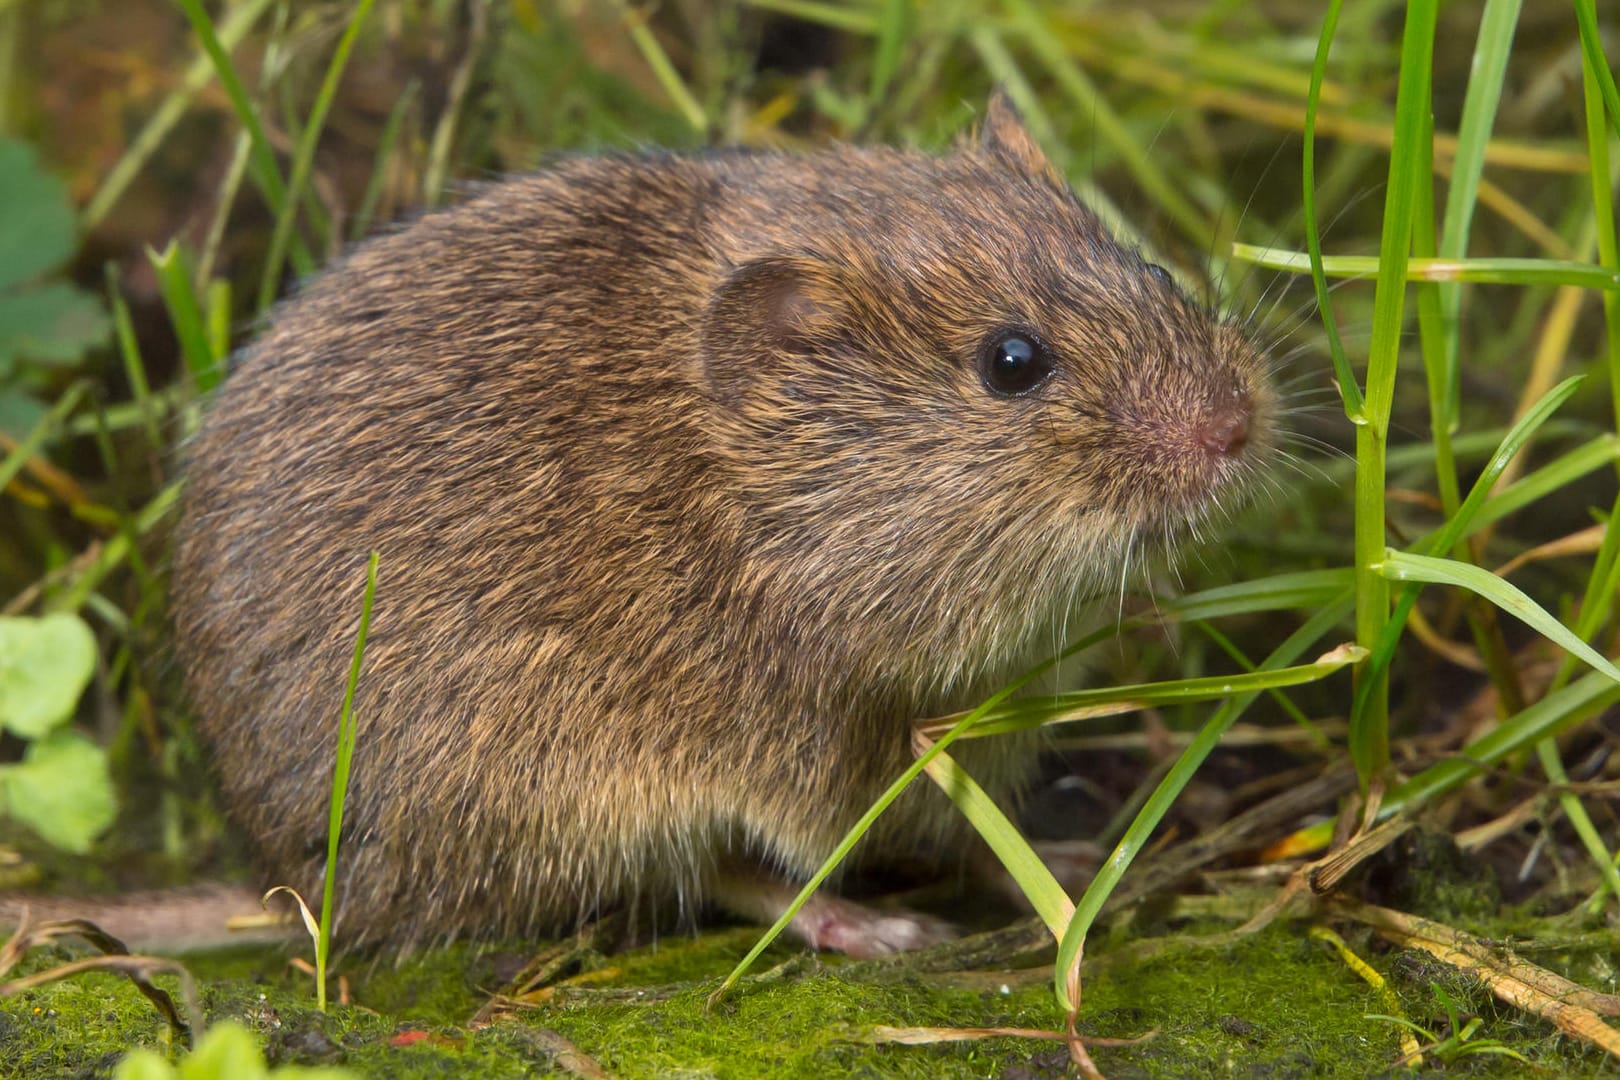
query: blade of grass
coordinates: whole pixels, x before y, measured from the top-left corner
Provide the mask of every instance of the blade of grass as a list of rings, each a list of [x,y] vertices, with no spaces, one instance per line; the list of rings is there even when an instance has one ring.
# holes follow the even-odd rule
[[[1316,722],[1312,720],[1279,688],[1271,688],[1267,692],[1274,702],[1303,730],[1311,736],[1317,748],[1326,755],[1335,752],[1332,742]],[[1247,673],[1257,671],[1255,663],[1228,636],[1217,629],[1212,623],[1202,621],[1192,624],[1211,640]]]
[[[161,253],[147,248],[148,258],[157,273],[162,297],[181,348],[182,357],[198,392],[205,395],[218,385],[222,377],[220,357],[213,353],[201,303],[194,288],[189,260],[177,242],[171,240]]]
[[[1494,728],[1454,756],[1432,766],[1390,790],[1381,805],[1380,816],[1384,818],[1406,806],[1421,804],[1455,787],[1508,756],[1531,747],[1540,740],[1570,728],[1620,702],[1620,687],[1602,672],[1591,672],[1539,701]]]
[[[282,266],[302,198],[311,175],[316,147],[342,75],[360,30],[375,0],[359,0],[330,60],[310,113],[297,142],[287,187],[287,198],[278,213],[261,278],[257,307],[261,313],[268,309],[278,291]]]
[[[1266,668],[1242,673],[1072,691],[1004,702],[985,713],[973,730],[962,737],[971,738],[1015,732],[1048,724],[1157,706],[1196,703],[1315,682],[1364,657],[1364,652],[1359,646],[1345,646],[1308,665]],[[925,725],[926,732],[957,719],[951,717]]]
[[[1586,126],[1592,173],[1594,237],[1602,264],[1609,267],[1620,267],[1614,211],[1610,196],[1613,189],[1609,164],[1608,134],[1601,115],[1603,107],[1595,76],[1588,65],[1582,69]],[[1608,527],[1587,581],[1578,616],[1576,630],[1583,640],[1592,641],[1602,626],[1607,622],[1615,600],[1614,572],[1620,563],[1620,529]],[[1615,427],[1620,430],[1620,295],[1607,293],[1602,296],[1607,342],[1607,360]],[[1564,684],[1574,673],[1576,661],[1568,656],[1552,683],[1554,690]],[[1618,497],[1606,520],[1611,526],[1620,510]],[[1619,470],[1620,457],[1615,458]]]
[[[780,934],[822,883],[844,860],[877,819],[926,768],[953,743],[975,725],[990,710],[1017,691],[1026,680],[1019,680],[992,696],[948,730],[901,773],[855,823],[816,872],[811,875],[796,898],[726,977],[710,998],[711,1002],[718,1000],[742,976],[758,957]]]
[[[885,0],[879,12],[877,37],[868,89],[868,102],[867,111],[869,115],[882,100],[897,70],[904,45],[912,37],[915,21],[915,11],[911,0]]]
[[[472,85],[474,72],[485,49],[488,37],[488,3],[478,2],[470,5],[464,54],[453,75],[447,100],[441,112],[430,143],[422,190],[424,201],[430,207],[438,205],[446,192],[455,137]]]
[[[1158,606],[1165,614],[1185,621],[1208,620],[1233,615],[1267,611],[1314,609],[1338,596],[1353,584],[1353,569],[1345,568],[1292,572],[1225,586],[1219,586],[1184,596],[1158,600]]]
[[[631,9],[621,1],[620,6],[627,32],[669,100],[681,114],[693,130],[701,134],[708,130],[708,119],[702,107],[686,86],[666,52],[648,27],[646,13]]]
[[[205,328],[210,354],[221,360],[230,352],[232,320],[230,282],[222,277],[208,281],[205,295]]]
[[[1055,988],[1060,1004],[1072,1015],[1077,1006],[1072,989],[1078,986],[1076,975],[1090,927],[1136,855],[1147,846],[1160,821],[1227,730],[1260,695],[1258,691],[1233,697],[1213,715],[1176,761],[1103,864],[1081,898],[1060,943],[1054,967]],[[1289,664],[1350,614],[1354,602],[1349,593],[1340,602],[1320,609],[1260,664],[1260,671],[1276,670]]]
[[[1428,137],[1434,36],[1437,17],[1438,0],[1412,0],[1406,7],[1395,117],[1395,129],[1386,194],[1362,425],[1356,428],[1355,550],[1357,573],[1357,641],[1368,649],[1376,648],[1390,615],[1390,582],[1376,569],[1385,550],[1385,453],[1403,325],[1407,264],[1418,185],[1425,180],[1421,166],[1428,157],[1420,141]],[[1387,673],[1364,676],[1372,682],[1359,723],[1351,723],[1349,743],[1364,787],[1388,767],[1388,726]]]
[[[986,842],[1056,939],[1060,938],[1074,911],[1074,904],[1045,864],[1013,824],[982,788],[948,754],[940,753],[933,758],[926,768],[927,775],[940,787]],[[926,749],[926,740],[922,740],[919,749]]]
[[[1585,69],[1594,77],[1600,95],[1606,107],[1609,124],[1617,136],[1620,136],[1620,91],[1609,68],[1598,25],[1594,0],[1574,0]]]
[[[1486,0],[1477,37],[1457,139],[1443,223],[1437,249],[1440,258],[1456,260],[1464,259],[1481,177],[1521,6],[1521,0]],[[1443,339],[1440,365],[1444,395],[1436,411],[1447,436],[1455,432],[1458,418],[1461,286],[1449,281],[1438,288]]]
[[[1158,167],[1124,121],[1070,56],[1063,51],[1045,17],[1026,0],[1007,0],[1024,42],[1084,115],[1088,117],[1098,136],[1111,147],[1139,185],[1195,246],[1208,249],[1214,229],[1204,214],[1184,197]]]
[[[1469,258],[1413,257],[1407,262],[1406,280],[1450,283],[1467,282],[1527,285],[1570,285],[1606,291],[1620,290],[1620,271],[1608,266],[1564,260],[1517,258]],[[1309,254],[1244,244],[1233,244],[1233,257],[1265,268],[1304,273],[1311,269]],[[1368,256],[1331,256],[1323,260],[1323,271],[1327,277],[1345,279],[1370,279],[1379,276],[1380,258]]]
[[[80,380],[74,382],[52,405],[27,434],[0,462],[0,492],[4,492],[30,459],[37,454],[62,426],[67,417],[77,406],[91,385],[86,381]]]
[[[286,213],[290,198],[295,203],[298,197],[284,181],[257,109],[251,99],[211,19],[200,0],[175,0],[181,8],[209,59],[225,93],[250,140],[249,170],[272,211],[278,218]],[[314,268],[313,260],[306,251],[301,253],[297,266],[299,273],[310,273]]]
[[[1315,56],[1305,109],[1302,164],[1303,218],[1308,248],[1308,262],[1315,289],[1319,314],[1324,325],[1339,391],[1347,417],[1355,424],[1363,423],[1364,401],[1360,386],[1350,366],[1344,349],[1324,271],[1316,204],[1315,159],[1315,140],[1320,101],[1329,53],[1341,13],[1342,0],[1331,0],[1325,15]]]
[[[1603,122],[1599,72],[1594,70],[1591,54],[1583,54],[1583,96],[1593,199],[1593,227],[1599,261],[1608,268],[1619,267],[1607,134]],[[1537,743],[1536,752],[1546,778],[1561,788],[1557,802],[1597,867],[1602,883],[1586,906],[1590,916],[1602,913],[1606,894],[1620,895],[1620,868],[1578,796],[1568,789],[1568,778],[1555,740],[1548,736]],[[1604,537],[1592,566],[1574,630],[1582,641],[1592,641],[1609,617],[1620,581],[1620,529],[1614,528],[1615,514],[1620,512],[1618,496],[1605,522]],[[1612,407],[1616,425],[1620,429],[1620,295],[1610,292],[1602,296],[1607,343]],[[1575,658],[1567,655],[1551,686],[1555,691],[1566,683],[1575,670]]]
[[[121,292],[116,262],[107,262],[105,271],[106,286],[115,329],[115,336],[121,361],[150,447],[155,448],[163,445],[156,408],[128,306]]]
[[[1562,789],[1557,796],[1560,807],[1590,856],[1606,889],[1620,896],[1620,873],[1598,830],[1575,792],[1568,790],[1569,779],[1559,756],[1555,739],[1543,738],[1536,745],[1537,757],[1548,780]]]
[[[1567,486],[1575,479],[1592,471],[1620,460],[1620,438],[1613,434],[1605,434],[1579,446],[1492,496],[1482,505],[1464,535],[1470,535],[1499,520]]]
[[[1442,510],[1448,516],[1455,514],[1459,503],[1459,487],[1451,441],[1456,422],[1456,413],[1451,407],[1450,380],[1452,373],[1446,365],[1446,329],[1439,283],[1419,284],[1416,295],[1419,324],[1419,339],[1427,386],[1430,418],[1430,437],[1435,449],[1436,483]],[[1408,281],[1414,279],[1413,264],[1422,259],[1435,257],[1437,248],[1432,186],[1420,185],[1417,212],[1414,219],[1411,259],[1408,264]],[[1425,154],[1425,171],[1432,170],[1432,117],[1421,149]],[[1448,287],[1459,288],[1455,283],[1447,283]]]
[[[1056,127],[1028,79],[1019,67],[1000,36],[990,26],[970,23],[965,36],[995,82],[1005,90],[1021,114],[1026,126],[1039,144],[1048,152],[1057,168],[1066,173],[1066,148],[1057,135]],[[1146,238],[1119,210],[1112,200],[1087,177],[1072,181],[1076,192],[1085,204],[1092,209],[1114,234],[1142,249],[1149,258],[1157,258]]]
[[[884,792],[850,829],[773,925],[766,930],[710,997],[711,1004],[724,995],[787,926],[820,885],[840,864],[880,815],[928,765],[936,757],[970,729],[989,711],[1064,660],[1116,635],[1116,627],[1101,627],[1071,644],[1057,656],[1038,665],[987,699],[928,747]]]
[[[748,6],[789,16],[793,18],[853,34],[870,35],[878,33],[880,25],[880,16],[872,11],[815,0],[745,0]]]
[[[1466,499],[1441,529],[1413,545],[1415,550],[1427,555],[1453,550],[1475,524],[1486,504],[1498,479],[1536,432],[1574,393],[1585,380],[1585,376],[1576,376],[1565,380],[1546,394],[1512,426],[1476,480]],[[1388,668],[1421,588],[1413,583],[1404,589],[1362,672],[1381,676]],[[1365,708],[1373,681],[1368,678],[1357,688],[1351,711],[1352,727]]]
[[[324,1012],[326,1007],[326,966],[330,951],[334,912],[335,883],[344,806],[356,736],[356,719],[353,713],[353,705],[362,664],[376,590],[379,553],[373,550],[368,559],[365,587],[354,650],[341,710],[330,797],[326,863],[324,872],[322,904],[316,953],[318,1008]]]
[[[50,601],[47,606],[50,611],[77,611],[84,606],[96,588],[111,572],[129,559],[132,550],[128,531],[121,531],[101,544],[91,565],[82,572],[64,592]],[[181,484],[177,481],[166,486],[135,514],[132,533],[138,537],[147,535],[178,503]]]
[[[107,174],[88,202],[81,216],[81,229],[88,231],[101,222],[116,204],[151,156],[184,114],[192,99],[213,77],[217,69],[205,48],[204,55],[197,57],[186,70],[179,86],[169,94]],[[234,48],[247,34],[274,0],[244,0],[229,11],[215,36],[223,49]]]
[[[1426,556],[1386,549],[1385,558],[1374,568],[1390,580],[1422,582],[1460,587],[1483,597],[1527,624],[1595,669],[1620,682],[1620,670],[1518,588],[1486,569],[1454,560]]]
[[[359,240],[369,234],[379,201],[387,179],[390,164],[404,119],[420,90],[420,79],[412,78],[407,84],[390,112],[379,137],[372,171],[351,224],[350,240]]]

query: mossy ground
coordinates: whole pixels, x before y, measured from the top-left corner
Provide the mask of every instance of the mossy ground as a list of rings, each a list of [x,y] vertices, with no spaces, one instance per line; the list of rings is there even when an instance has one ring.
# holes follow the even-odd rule
[[[368,1077],[519,1077],[559,1071],[542,1030],[562,1035],[612,1074],[625,1077],[1052,1077],[1064,1075],[1067,1057],[1058,1043],[1005,1037],[927,1046],[872,1045],[860,1036],[874,1025],[1057,1029],[1063,1019],[1044,978],[966,990],[947,978],[899,973],[892,981],[854,981],[839,966],[776,947],[758,970],[785,963],[784,976],[749,982],[716,1007],[707,1008],[708,994],[754,938],[746,928],[675,938],[606,959],[584,989],[474,1031],[465,1026],[501,973],[525,958],[518,947],[460,946],[419,954],[400,964],[354,957],[339,967],[352,987],[352,1004],[317,1013],[308,978],[288,965],[284,949],[240,950],[192,958],[209,1019],[238,1018],[263,1037],[271,1062],[340,1063]],[[1097,1065],[1111,1078],[1208,1076],[1337,1077],[1404,1075],[1394,1026],[1365,1016],[1389,1011],[1389,1003],[1298,924],[1280,925],[1226,947],[1201,948],[1190,935],[1170,940],[1153,958],[1126,966],[1108,964],[1109,946],[1097,949],[1098,969],[1087,981],[1081,1031],[1090,1036],[1127,1039],[1156,1032],[1135,1046],[1095,1049]],[[8,1077],[95,1077],[107,1075],[129,1046],[167,1044],[165,1024],[126,980],[97,973],[0,1000],[0,1075]],[[1541,1022],[1495,1004],[1487,993],[1418,956],[1352,938],[1351,945],[1387,978],[1407,1017],[1433,1030],[1445,1027],[1444,1011],[1430,984],[1439,979],[1462,1007],[1486,1018],[1478,1038],[1503,1039],[1555,1077],[1616,1076],[1620,1067]],[[1525,1076],[1524,1064],[1502,1057],[1471,1054],[1445,1071],[1466,1076]],[[58,948],[32,955],[28,968],[42,970],[66,957]],[[603,990],[642,987],[641,1000],[608,999]],[[1576,966],[1608,963],[1596,954],[1570,958]]]

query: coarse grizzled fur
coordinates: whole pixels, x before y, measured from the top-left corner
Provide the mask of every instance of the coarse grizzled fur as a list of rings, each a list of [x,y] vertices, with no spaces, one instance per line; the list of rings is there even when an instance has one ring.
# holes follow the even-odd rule
[[[370,549],[382,553],[376,607],[357,698],[358,735],[338,882],[347,938],[405,943],[465,934],[548,932],[635,901],[698,903],[723,866],[749,863],[801,881],[911,758],[910,721],[967,707],[1057,647],[1063,618],[1091,593],[1117,583],[1134,546],[1176,536],[1230,502],[1269,444],[1272,401],[1264,365],[1243,336],[1110,236],[1049,167],[1008,106],[994,100],[981,138],[946,156],[841,146],[808,156],[750,153],[572,158],[364,244],[281,307],[225,385],[192,449],[172,597],[180,661],[230,809],[257,846],[269,882],[319,891],[336,726]],[[915,784],[860,850],[865,860],[960,853],[969,830],[937,791]],[[991,393],[980,370],[986,342],[1010,327],[1045,345],[1053,374],[1022,397]],[[1011,798],[1030,767],[1030,740],[963,743],[962,761],[991,790]]]

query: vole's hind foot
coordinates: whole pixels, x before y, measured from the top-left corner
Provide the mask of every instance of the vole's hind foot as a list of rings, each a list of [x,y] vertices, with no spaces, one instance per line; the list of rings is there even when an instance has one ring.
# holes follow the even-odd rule
[[[953,939],[958,933],[949,923],[928,915],[904,909],[879,910],[834,895],[818,895],[811,898],[790,923],[794,931],[813,948],[841,952],[853,957],[866,958],[914,950]]]
[[[788,928],[813,949],[840,952],[855,958],[868,958],[918,949],[956,938],[956,929],[942,919],[904,909],[877,909],[828,893],[816,893],[795,915]],[[775,922],[796,896],[798,889],[762,874],[726,874],[716,884],[713,898],[717,904],[734,914],[762,922]]]

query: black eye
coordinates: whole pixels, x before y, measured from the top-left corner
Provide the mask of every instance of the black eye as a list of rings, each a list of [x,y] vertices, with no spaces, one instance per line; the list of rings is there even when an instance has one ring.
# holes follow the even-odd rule
[[[991,392],[1004,396],[1017,396],[1027,393],[1046,379],[1052,371],[1052,365],[1045,349],[1033,335],[1017,331],[1004,331],[992,337],[985,345],[980,364],[983,382]]]
[[[1173,279],[1171,275],[1163,266],[1156,264],[1148,264],[1147,267],[1148,274],[1165,285],[1169,285],[1173,284]]]

